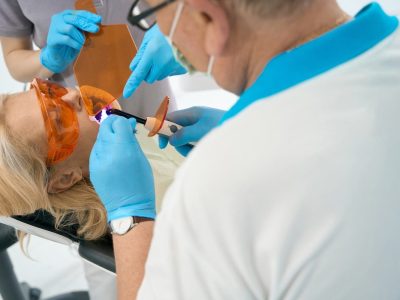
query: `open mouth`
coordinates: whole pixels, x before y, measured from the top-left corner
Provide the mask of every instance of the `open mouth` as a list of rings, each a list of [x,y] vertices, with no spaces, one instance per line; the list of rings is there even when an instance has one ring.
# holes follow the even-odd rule
[[[89,119],[99,124],[105,120],[109,115],[107,112],[108,110],[113,109],[121,109],[120,105],[119,105],[118,101],[115,101],[108,105],[104,108],[98,113],[94,116],[89,116]]]
[[[86,85],[79,87],[79,89],[85,108],[90,120],[95,122],[99,124],[103,121],[108,117],[107,110],[115,108],[116,110],[121,108],[118,102],[112,95],[105,91],[101,89],[91,86]]]
[[[107,110],[112,108],[112,106],[111,105],[107,105],[104,109],[102,109],[99,113],[94,116],[89,116],[89,118],[90,120],[98,123],[99,124],[107,118],[108,116],[106,112]]]

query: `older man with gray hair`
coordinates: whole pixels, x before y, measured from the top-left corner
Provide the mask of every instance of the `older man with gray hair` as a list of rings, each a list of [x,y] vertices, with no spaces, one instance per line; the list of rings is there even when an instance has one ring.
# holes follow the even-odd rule
[[[208,299],[306,299],[310,300],[331,299],[400,299],[398,280],[400,275],[398,227],[400,228],[399,139],[400,117],[400,34],[398,18],[388,16],[376,2],[368,5],[353,18],[344,13],[334,0],[199,0],[173,1],[148,0],[153,9],[135,17],[137,21],[156,11],[159,28],[168,36],[180,62],[189,69],[207,72],[213,76],[220,86],[240,96],[239,100],[219,121],[219,125],[200,140],[178,173],[166,196],[162,210],[157,219],[138,299]],[[91,179],[102,200],[114,210],[129,210],[132,217],[143,216],[153,201],[141,186],[152,187],[151,173],[132,133],[135,124],[119,118],[109,118],[101,126],[98,142],[92,153]],[[141,278],[148,245],[153,232],[153,221],[139,222],[114,236],[122,300],[132,298],[135,292],[132,282]],[[207,118],[207,110],[197,108],[181,113],[184,128],[176,134]],[[113,185],[111,196],[101,185],[119,177],[130,180],[125,186]],[[141,166],[141,177],[132,173]]]

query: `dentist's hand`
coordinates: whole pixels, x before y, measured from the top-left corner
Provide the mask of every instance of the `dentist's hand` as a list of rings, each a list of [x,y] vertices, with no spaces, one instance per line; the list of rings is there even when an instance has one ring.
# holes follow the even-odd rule
[[[161,149],[165,148],[169,142],[182,156],[187,156],[194,146],[188,144],[193,142],[197,142],[217,126],[225,113],[225,111],[207,107],[193,107],[188,109],[173,112],[167,115],[167,120],[171,121],[184,127],[183,128],[167,139],[166,137],[160,136],[159,139],[159,145]]]
[[[92,151],[90,158],[90,179],[96,191],[104,205],[107,211],[108,221],[131,216],[155,218],[155,195],[153,175],[150,165],[139,145],[134,134],[136,125],[136,121],[133,118],[128,120],[121,117],[111,116],[104,120],[101,124],[97,140]]]
[[[55,73],[63,72],[76,58],[78,55],[85,42],[85,37],[82,31],[94,33],[99,31],[98,23],[101,22],[101,16],[85,11],[67,10],[53,16],[51,20],[47,41],[47,45],[41,50],[40,57],[41,64],[49,70]]]
[[[175,60],[172,50],[166,38],[162,33],[157,25],[154,25],[145,35],[143,41],[137,53],[130,66],[132,73],[126,84],[123,95],[126,99],[131,96],[143,81],[151,84],[156,81],[161,80],[169,76],[185,74],[186,70]]]

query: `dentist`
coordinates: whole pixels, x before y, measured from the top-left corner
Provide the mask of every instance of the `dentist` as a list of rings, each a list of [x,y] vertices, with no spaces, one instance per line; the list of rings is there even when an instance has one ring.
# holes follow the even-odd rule
[[[137,19],[156,13],[160,31],[168,35],[182,63],[212,75],[221,87],[240,95],[240,99],[219,121],[219,125],[201,140],[180,169],[166,196],[161,213],[155,218],[153,176],[133,133],[135,122],[112,116],[102,124],[90,161],[91,179],[107,210],[113,233],[119,285],[120,299],[222,299],[399,299],[398,279],[400,275],[398,229],[400,225],[400,185],[398,181],[400,139],[398,134],[400,103],[400,34],[398,18],[387,15],[377,3],[369,4],[353,18],[344,13],[334,0],[169,0],[165,1],[149,0],[152,10],[143,12]]]

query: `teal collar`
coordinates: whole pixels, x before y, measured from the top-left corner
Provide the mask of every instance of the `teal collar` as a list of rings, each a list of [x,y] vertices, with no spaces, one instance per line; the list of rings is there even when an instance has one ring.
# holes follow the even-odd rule
[[[395,31],[400,21],[395,17],[388,16],[377,3],[371,3],[360,11],[353,20],[327,33],[320,37],[294,49],[281,54],[272,59],[267,65],[259,77],[253,85],[245,91],[233,107],[226,113],[221,121],[221,124],[238,114],[243,110],[255,102],[276,94],[321,74],[335,67],[345,63],[370,49],[379,43]]]

